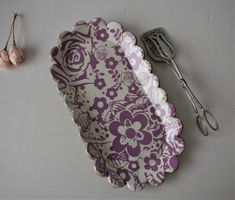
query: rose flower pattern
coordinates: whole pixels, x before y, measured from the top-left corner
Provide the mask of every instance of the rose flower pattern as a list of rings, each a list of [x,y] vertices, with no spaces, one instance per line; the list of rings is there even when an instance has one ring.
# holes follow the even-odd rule
[[[145,60],[139,47],[135,46],[135,38],[133,34],[129,32],[123,32],[122,28],[119,23],[113,22],[107,24],[100,18],[94,18],[88,23],[81,21],[77,22],[73,27],[73,31],[69,32],[63,32],[59,38],[59,44],[51,50],[51,57],[53,64],[50,70],[52,76],[69,109],[73,114],[73,120],[79,127],[81,139],[86,143],[86,149],[89,155],[94,161],[94,166],[97,172],[103,176],[107,176],[110,183],[116,187],[122,187],[126,184],[129,189],[136,191],[142,190],[146,182],[156,187],[164,181],[166,172],[172,172],[178,167],[178,162],[177,155],[181,153],[183,149],[183,140],[178,136],[181,131],[182,126],[180,121],[174,117],[175,113],[173,106],[166,102],[166,97],[164,91],[158,87],[158,80],[154,75],[150,73],[150,63]]]

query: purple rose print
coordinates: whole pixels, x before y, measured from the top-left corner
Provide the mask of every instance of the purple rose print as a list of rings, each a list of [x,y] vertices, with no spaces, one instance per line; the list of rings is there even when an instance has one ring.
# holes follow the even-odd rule
[[[106,86],[105,80],[101,78],[96,77],[95,82],[94,80],[94,84],[99,90],[100,88],[100,90]]]
[[[130,180],[130,176],[128,172],[128,170],[119,168],[117,171],[117,174],[126,182]]]
[[[106,94],[106,96],[110,98],[112,101],[117,95],[117,90],[114,88],[108,88]]]
[[[97,40],[100,40],[104,42],[108,39],[109,36],[106,30],[107,29],[101,29],[96,31],[96,36]]]
[[[138,170],[139,168],[140,170],[139,162],[137,161],[130,161],[128,167],[128,168],[134,172]]]
[[[108,108],[108,103],[107,105],[106,100],[104,97],[98,98],[100,97],[95,97],[93,107],[95,109],[100,113],[101,113],[106,109]]]
[[[115,137],[112,144],[111,149],[119,153],[126,149],[128,153],[132,156],[136,156],[140,155],[141,145],[147,145],[152,141],[152,137],[150,133],[145,130],[146,127],[148,123],[148,121],[147,117],[143,114],[137,114],[133,116],[132,115],[129,111],[125,110],[121,112],[121,113],[118,121],[112,121],[109,126],[110,131]]]
[[[154,171],[157,171],[160,164],[161,164],[161,160],[158,158],[157,158],[156,154],[152,153],[149,157],[146,157],[144,158],[145,166],[144,165],[145,169],[150,170],[150,169]]]
[[[136,85],[137,84],[131,84],[133,85],[129,86],[128,91],[133,94],[136,94],[139,89]]]
[[[69,71],[74,72],[82,70],[82,69],[84,66],[84,49],[82,47],[78,46],[71,46],[70,50],[66,51],[63,56],[63,62],[64,66],[66,66]],[[66,43],[62,44],[65,45],[66,45]]]
[[[117,59],[116,61],[114,57],[111,57],[107,59],[106,58],[105,63],[107,68],[111,69],[115,69],[116,65],[118,64]]]

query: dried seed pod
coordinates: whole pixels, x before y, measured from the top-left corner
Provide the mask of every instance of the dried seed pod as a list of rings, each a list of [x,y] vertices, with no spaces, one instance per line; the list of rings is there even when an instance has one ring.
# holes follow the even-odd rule
[[[10,46],[9,51],[9,58],[12,64],[16,66],[23,62],[23,53],[21,48],[19,47],[17,47],[15,39],[15,20],[18,15],[19,14],[14,14],[13,27],[12,26],[13,38],[13,45]]]
[[[10,45],[9,52],[9,58],[12,64],[16,66],[23,62],[23,53],[21,48],[16,46],[14,43],[11,47]]]
[[[7,41],[6,42],[4,49],[3,48],[0,52],[0,68],[3,69],[11,65],[10,58],[9,60],[9,55],[7,50],[9,41],[13,28],[15,20],[17,16],[17,14],[14,14],[14,18],[12,22],[10,30]]]
[[[3,69],[9,66],[10,66],[11,62],[10,63],[9,55],[6,49],[4,49],[0,51],[0,69]]]

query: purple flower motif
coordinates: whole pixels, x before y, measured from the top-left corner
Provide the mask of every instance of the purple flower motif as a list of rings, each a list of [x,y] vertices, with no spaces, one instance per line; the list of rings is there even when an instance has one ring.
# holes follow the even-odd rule
[[[128,168],[134,172],[138,170],[139,168],[140,170],[140,167],[138,161],[130,161],[128,167]]]
[[[119,153],[126,149],[128,154],[132,156],[138,156],[140,153],[141,148],[140,150],[141,145],[148,145],[152,141],[152,137],[150,133],[145,130],[146,127],[148,123],[148,119],[145,115],[140,113],[135,115],[132,115],[129,111],[125,110],[120,113],[119,120],[117,121],[112,121],[109,126],[109,130],[115,137],[111,146],[110,149],[115,151]]]
[[[101,22],[101,18],[97,17],[98,18],[94,18],[91,20],[91,24],[94,26],[99,26],[97,25]]]
[[[123,50],[120,45],[117,45],[114,47],[115,53],[118,57],[119,56],[123,57],[125,55]]]
[[[135,85],[137,84],[132,84],[131,87],[130,85],[128,89],[129,93],[136,94],[139,88]]]
[[[130,180],[130,176],[127,169],[123,169],[119,168],[117,170],[117,174],[126,182]]]
[[[108,105],[105,98],[104,97],[98,98],[100,97],[95,97],[93,107],[95,109],[100,113],[103,113],[106,108],[107,110],[108,106]]]
[[[94,80],[94,84],[99,90],[100,88],[100,90],[106,86],[105,80],[101,78],[96,77],[95,82]]]
[[[84,62],[85,58],[84,57],[84,50],[83,48],[79,46],[76,46],[66,51],[65,52],[63,56],[63,62],[64,66],[66,66],[68,70],[72,72],[81,71],[84,66]]]
[[[157,158],[156,154],[152,153],[151,153],[149,157],[145,157],[144,160],[145,164],[146,163],[144,167],[145,167],[145,169],[149,170],[151,169],[152,171],[156,171],[158,170],[158,166],[161,164],[161,160],[158,158]]]
[[[112,100],[117,96],[117,92],[116,89],[112,88],[108,88],[106,94],[106,96],[110,98]]]
[[[111,69],[115,69],[115,68],[118,63],[115,59],[116,58],[110,57],[109,58],[105,60],[106,67]]]
[[[65,32],[60,35],[59,44],[51,53],[53,64],[51,68],[51,73],[54,79],[57,83],[58,88],[65,98],[65,102],[73,113],[73,119],[81,129],[80,134],[83,139],[87,144],[87,150],[91,157],[95,159],[95,168],[101,175],[108,176],[110,182],[117,187],[123,186],[127,182],[129,187],[135,190],[141,190],[146,182],[151,184],[157,186],[161,183],[165,176],[165,172],[173,172],[178,165],[176,156],[183,150],[183,141],[178,135],[182,127],[179,120],[174,117],[173,107],[167,103],[164,97],[162,102],[158,102],[157,93],[163,94],[156,85],[158,81],[156,77],[149,72],[150,64],[143,59],[141,50],[136,45],[133,35],[123,32],[120,26],[114,22],[107,25],[101,18],[95,18],[88,23],[79,21],[74,27],[74,31],[70,32]],[[141,89],[140,84],[146,86],[146,93]],[[149,82],[155,82],[150,85]],[[138,58],[142,58],[141,62]]]
[[[102,28],[104,29],[97,30],[96,32],[96,36],[97,40],[100,40],[104,42],[108,39],[109,36],[106,30],[107,29]]]

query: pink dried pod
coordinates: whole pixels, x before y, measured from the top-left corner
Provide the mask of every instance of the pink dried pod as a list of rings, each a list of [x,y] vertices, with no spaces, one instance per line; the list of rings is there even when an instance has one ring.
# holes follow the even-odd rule
[[[4,49],[0,51],[0,69],[3,69],[11,65],[10,58],[9,60],[9,55],[7,51],[7,50]]]
[[[14,31],[15,21],[17,16],[18,15],[14,13],[14,16],[12,24],[10,30],[7,41],[6,42],[4,49],[3,48],[0,52],[0,68],[3,69],[11,65],[10,57],[8,52],[7,50],[10,37],[13,31],[13,42],[15,45],[15,40]],[[15,60],[17,59],[13,59],[11,60]],[[15,61],[14,63],[16,63]],[[12,54],[13,56],[13,53]]]
[[[18,47],[14,44],[11,47],[10,45],[9,52],[9,58],[12,64],[16,66],[23,62],[23,56],[24,58],[23,54],[22,49]]]

